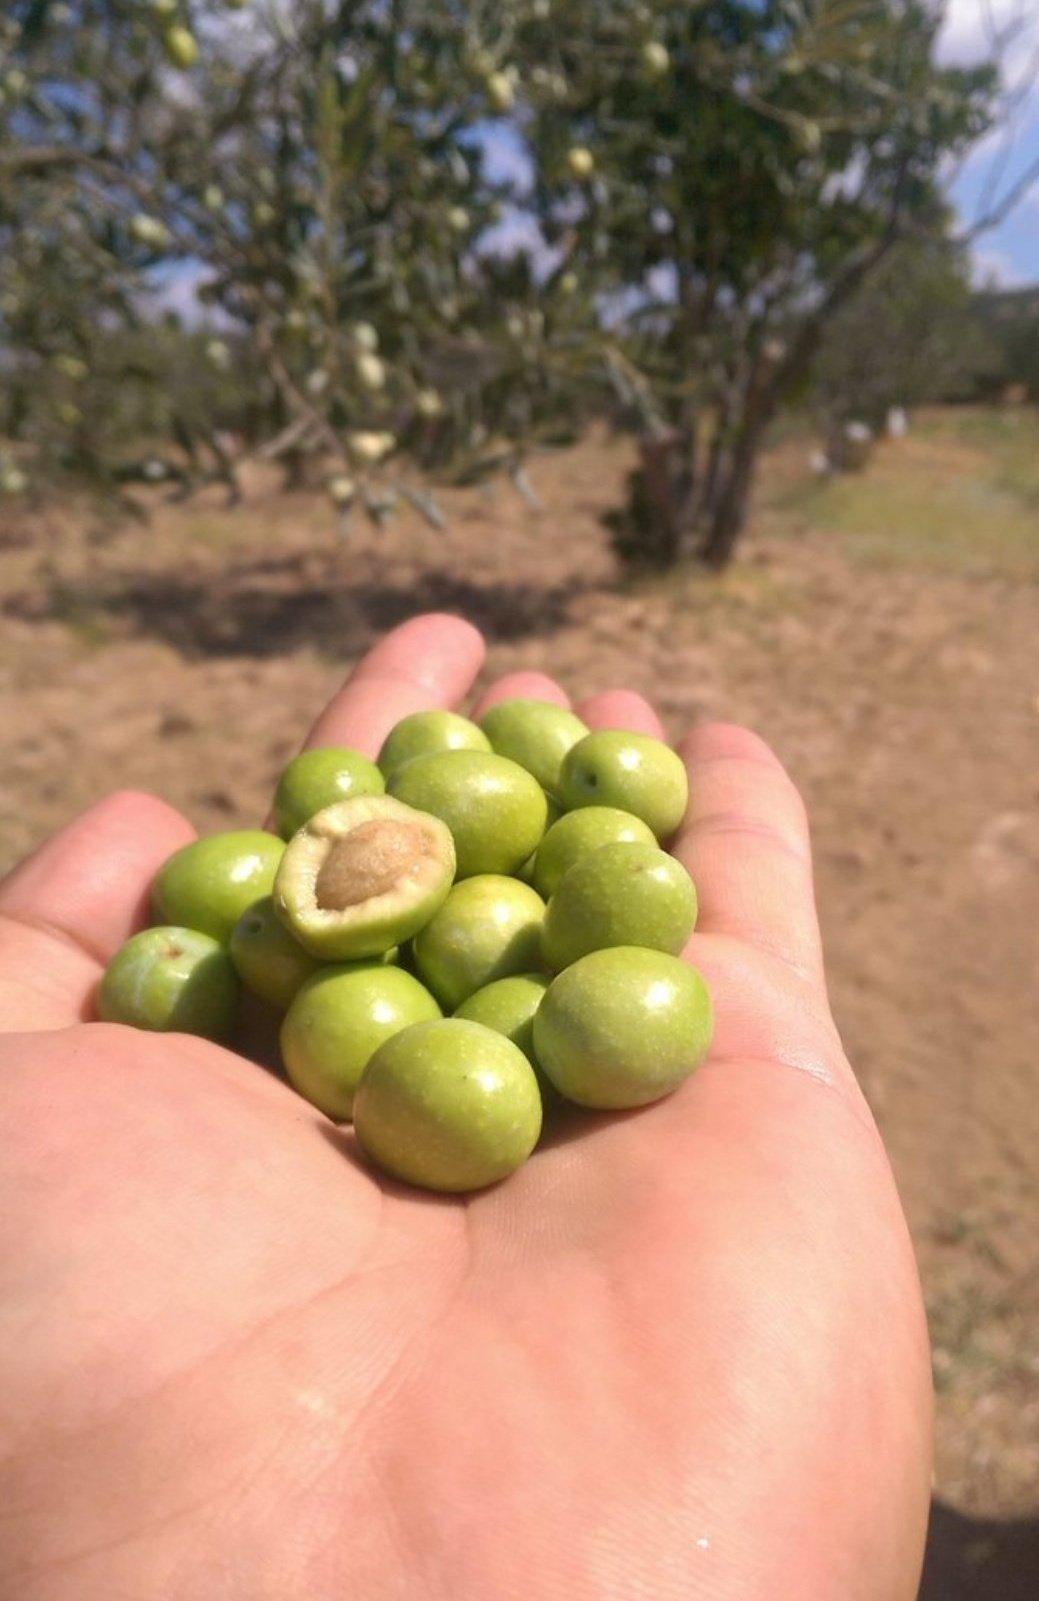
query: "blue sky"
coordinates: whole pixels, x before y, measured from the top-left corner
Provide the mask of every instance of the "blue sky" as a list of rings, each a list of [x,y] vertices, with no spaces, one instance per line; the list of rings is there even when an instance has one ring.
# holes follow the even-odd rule
[[[939,40],[939,55],[949,63],[968,64],[996,56],[1001,63],[1004,83],[1004,123],[979,143],[961,169],[949,175],[949,192],[965,229],[973,227],[1008,195],[1018,177],[1039,160],[1039,0],[946,0],[944,25]],[[1003,222],[981,234],[974,243],[975,274],[979,282],[994,282],[1007,287],[1039,281],[1039,186],[1036,182]]]

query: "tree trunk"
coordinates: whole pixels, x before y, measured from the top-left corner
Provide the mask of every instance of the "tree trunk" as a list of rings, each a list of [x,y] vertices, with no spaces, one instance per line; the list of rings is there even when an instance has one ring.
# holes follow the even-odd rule
[[[723,472],[716,477],[699,551],[704,563],[720,570],[731,560],[738,540],[745,526],[756,464],[772,414],[772,408],[764,405],[744,421]]]

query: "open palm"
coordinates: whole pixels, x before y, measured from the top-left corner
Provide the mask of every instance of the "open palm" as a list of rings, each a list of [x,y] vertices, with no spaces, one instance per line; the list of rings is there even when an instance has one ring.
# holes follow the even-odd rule
[[[111,797],[45,846],[0,889],[0,1172],[0,1596],[12,1601],[599,1601],[852,1601],[915,1595],[929,1484],[929,1379],[916,1270],[884,1154],[826,1007],[803,808],[777,761],[752,734],[714,725],[685,741],[693,801],[677,850],[698,882],[703,916],[689,953],[713,987],[719,1024],[711,1059],[677,1095],[633,1115],[564,1119],[523,1170],[502,1186],[468,1199],[433,1199],[375,1180],[339,1133],[273,1076],[233,1053],[184,1036],[153,1036],[87,1021],[101,964],[143,917],[151,875],[192,832],[182,817],[145,795]],[[421,617],[397,630],[370,652],[310,736],[371,751],[404,713],[464,698],[483,659],[479,635],[455,618]],[[651,708],[619,691],[579,707],[588,724],[660,730]],[[550,681],[525,673],[497,683],[481,703],[519,693],[565,699]]]

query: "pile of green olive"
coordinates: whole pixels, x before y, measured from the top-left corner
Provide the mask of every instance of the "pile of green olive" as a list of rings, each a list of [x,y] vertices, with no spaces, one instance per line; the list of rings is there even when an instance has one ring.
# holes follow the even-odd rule
[[[309,749],[289,764],[276,789],[273,832],[246,829],[200,839],[173,854],[152,887],[156,925],[132,937],[114,957],[99,987],[99,1017],[151,1030],[180,1030],[224,1041],[233,1035],[241,985],[281,1014],[280,1045],[286,1078],[312,1104],[336,1122],[352,1121],[358,1143],[372,1161],[397,1178],[438,1191],[476,1190],[515,1172],[540,1140],[544,1108],[564,1100],[595,1109],[638,1108],[675,1089],[704,1059],[712,1033],[711,1001],[703,978],[680,957],[697,921],[696,889],[682,865],[660,847],[678,828],[687,805],[687,774],[676,753],[655,738],[621,731],[590,732],[572,713],[549,703],[516,699],[497,704],[477,723],[445,710],[412,714],[390,731],[376,763],[348,748]]]

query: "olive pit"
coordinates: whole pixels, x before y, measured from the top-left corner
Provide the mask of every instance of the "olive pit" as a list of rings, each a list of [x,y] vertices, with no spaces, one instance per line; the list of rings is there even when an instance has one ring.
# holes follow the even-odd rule
[[[315,902],[322,911],[341,911],[389,892],[430,852],[428,833],[421,827],[400,818],[374,818],[357,826],[345,836],[333,841],[315,879]]]

